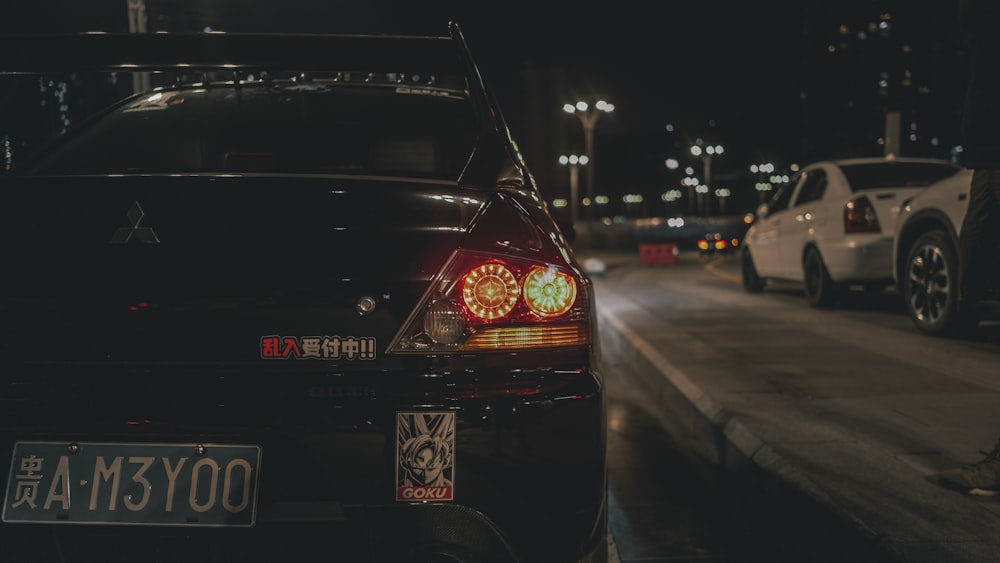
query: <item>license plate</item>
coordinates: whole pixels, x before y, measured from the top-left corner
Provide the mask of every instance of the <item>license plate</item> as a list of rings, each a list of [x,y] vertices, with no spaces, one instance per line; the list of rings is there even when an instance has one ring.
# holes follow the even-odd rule
[[[172,443],[163,444],[123,443],[17,442],[14,446],[2,517],[2,522],[250,527],[255,523],[256,498],[261,450],[255,445]]]

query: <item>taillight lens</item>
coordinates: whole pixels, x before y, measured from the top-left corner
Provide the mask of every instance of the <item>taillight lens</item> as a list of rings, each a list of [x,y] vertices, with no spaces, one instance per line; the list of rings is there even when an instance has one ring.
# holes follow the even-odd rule
[[[435,341],[447,344],[456,343],[464,334],[467,327],[465,312],[459,304],[446,300],[437,300],[429,305],[423,319],[423,328],[426,333],[432,335]]]
[[[588,345],[591,341],[589,299],[582,274],[569,267],[538,263],[529,260],[468,252],[458,252],[452,258],[421,301],[389,348],[390,352],[503,351]]]
[[[577,292],[575,279],[566,273],[550,267],[535,266],[529,272],[523,281],[525,302],[530,310],[542,317],[556,317],[565,314],[575,303]]]
[[[864,233],[881,232],[880,224],[875,210],[867,196],[860,196],[848,201],[844,208],[844,227],[845,233]]]

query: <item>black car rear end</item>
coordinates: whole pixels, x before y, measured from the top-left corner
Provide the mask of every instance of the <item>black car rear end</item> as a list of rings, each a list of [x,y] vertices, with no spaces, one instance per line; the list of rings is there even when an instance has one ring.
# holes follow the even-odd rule
[[[0,457],[5,492],[0,544],[12,561],[272,561],[281,556],[303,561],[602,561],[606,559],[604,386],[598,369],[592,287],[540,199],[455,25],[450,38],[193,36],[189,38],[137,36],[134,70],[169,70],[178,81],[119,101],[0,176],[0,238],[7,266],[0,282]],[[33,70],[123,71],[120,38],[84,36],[68,59],[15,57],[5,62],[14,79]],[[401,62],[420,69],[385,72],[381,62],[402,44]],[[419,52],[426,43],[429,55],[452,54],[440,73]],[[12,122],[7,138],[30,138]],[[91,63],[84,48],[113,62]],[[316,50],[297,58],[304,41]],[[213,74],[234,71],[231,81]]]

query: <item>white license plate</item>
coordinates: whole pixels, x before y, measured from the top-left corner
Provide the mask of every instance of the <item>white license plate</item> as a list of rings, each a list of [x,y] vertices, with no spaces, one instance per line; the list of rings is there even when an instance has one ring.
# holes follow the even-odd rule
[[[2,515],[2,522],[159,525],[168,526],[228,526],[249,527],[254,525],[261,448],[256,445],[173,443],[163,444],[119,443],[18,442],[14,446]]]

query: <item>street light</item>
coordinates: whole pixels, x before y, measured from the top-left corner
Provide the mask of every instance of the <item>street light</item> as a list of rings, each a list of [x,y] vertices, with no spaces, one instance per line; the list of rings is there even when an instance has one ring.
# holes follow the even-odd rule
[[[700,184],[694,187],[697,194],[699,211],[699,216],[707,216],[708,212],[705,197],[709,193],[709,189],[707,185],[703,184]]]
[[[677,201],[683,196],[681,190],[674,188],[666,191],[661,194],[661,200],[667,204],[667,210],[668,212],[676,210]]]
[[[726,199],[732,195],[732,191],[727,188],[716,188],[714,192],[719,199],[720,203],[720,215],[725,215],[725,205]]]
[[[775,167],[773,163],[767,162],[769,163],[752,164],[750,168],[751,172],[758,175],[755,187],[759,194],[760,202],[762,203],[766,200],[767,194],[772,188],[772,183],[767,181],[767,175],[775,171]]]
[[[698,215],[698,211],[695,207],[696,203],[696,195],[695,197],[696,187],[700,185],[700,181],[695,177],[689,175],[681,180],[682,185],[687,186],[689,194],[688,201],[688,213],[693,216]],[[687,174],[692,174],[694,170],[689,170]]]
[[[615,110],[615,105],[600,99],[592,106],[583,101],[578,101],[574,104],[564,104],[563,109],[566,113],[576,114],[582,125],[585,137],[585,152],[591,163],[587,168],[587,194],[589,199],[593,200],[595,194],[594,173],[594,129],[599,116],[603,113],[611,113]]]
[[[570,201],[571,220],[574,225],[578,222],[578,206],[579,202],[578,191],[578,185],[579,167],[587,165],[590,160],[587,155],[560,155],[559,160],[560,164],[569,166],[570,174],[570,186],[571,196]]]
[[[719,155],[723,154],[725,148],[721,145],[709,145],[703,148],[700,144],[696,144],[690,147],[690,151],[693,156],[701,158],[703,162],[704,172],[704,178],[705,192],[707,193],[711,187],[711,162],[713,157]]]

